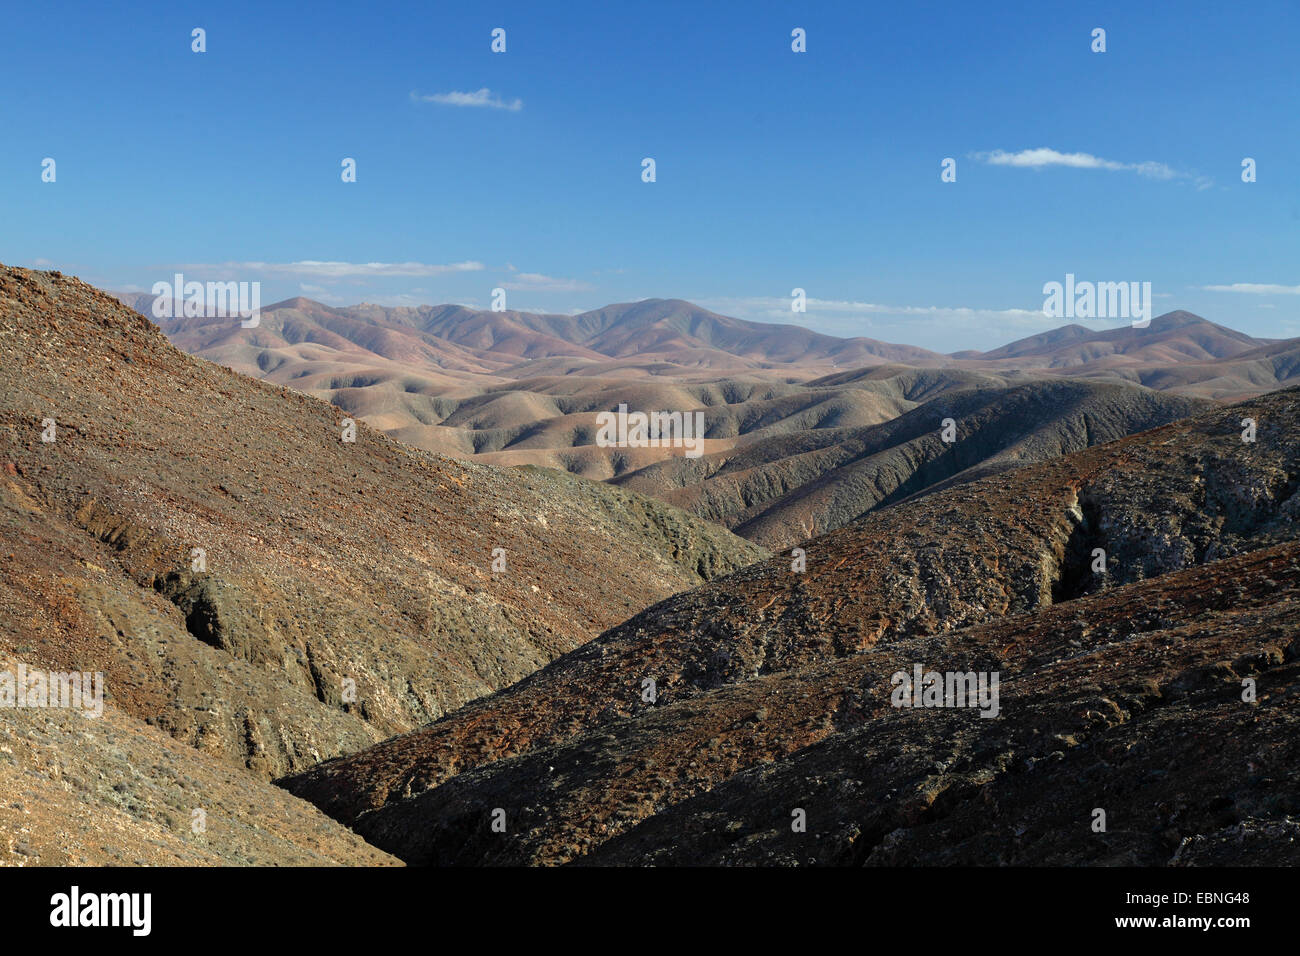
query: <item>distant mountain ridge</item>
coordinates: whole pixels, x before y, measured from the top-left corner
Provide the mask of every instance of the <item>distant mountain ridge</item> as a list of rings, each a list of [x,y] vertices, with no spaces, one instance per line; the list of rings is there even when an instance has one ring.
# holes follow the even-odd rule
[[[576,315],[476,310],[456,305],[389,307],[367,304],[333,310],[385,325],[404,326],[468,348],[504,355],[532,358],[566,355],[588,358],[619,358],[654,355],[728,363],[721,355],[761,362],[793,362],[823,359],[871,364],[871,360],[933,365],[946,363],[946,356],[922,348],[886,343],[864,337],[842,338],[813,331],[796,325],[755,322],[724,316],[680,299],[650,299],[614,304]],[[264,312],[287,308],[304,312],[321,306],[300,298],[269,306]]]
[[[1182,310],[1167,312],[1140,329],[1130,325],[1095,331],[1073,323],[984,351],[964,350],[948,354],[864,337],[837,337],[795,325],[757,322],[721,315],[684,300],[655,298],[615,304],[573,315],[473,309],[455,304],[391,307],[367,303],[344,307],[328,306],[303,296],[264,306],[259,329],[244,330],[224,319],[186,318],[156,320],[181,348],[260,377],[307,379],[294,387],[320,392],[334,387],[313,377],[327,363],[332,372],[356,372],[361,365],[381,378],[410,373],[435,389],[486,376],[499,381],[546,375],[653,376],[695,381],[716,380],[719,371],[767,380],[804,380],[844,370],[885,364],[989,371],[1030,370],[1143,383],[1172,366],[1219,364],[1181,376],[1159,375],[1157,387],[1206,398],[1237,399],[1284,385],[1291,380],[1290,362],[1279,362],[1274,381],[1258,367],[1238,369],[1236,359],[1254,353],[1262,359],[1300,347],[1300,339],[1257,338]],[[150,318],[152,295],[118,294],[119,299]]]
[[[389,307],[370,303],[332,307],[300,295],[263,307],[263,313],[284,310],[320,315],[324,312],[360,318],[375,324],[406,327],[475,349],[512,351],[501,346],[521,336],[548,338],[610,357],[686,346],[716,348],[738,356],[755,355],[771,362],[849,354],[856,350],[894,361],[926,361],[935,365],[948,361],[989,360],[1047,354],[1056,349],[1082,343],[1111,343],[1122,353],[1143,339],[1166,338],[1179,331],[1188,331],[1206,346],[1207,355],[1221,358],[1247,347],[1273,344],[1282,340],[1254,337],[1207,320],[1191,312],[1176,310],[1155,317],[1147,328],[1125,326],[1097,331],[1073,323],[986,351],[970,350],[942,353],[915,346],[889,343],[866,337],[843,337],[817,332],[797,324],[758,322],[723,315],[678,298],[653,298],[614,304],[576,314],[478,310],[455,304]],[[154,296],[143,293],[114,293],[121,301],[149,317]],[[792,344],[806,347],[795,357]],[[1222,341],[1206,341],[1206,332]]]
[[[1076,324],[1025,338],[986,353],[956,353],[969,360],[986,362],[1007,359],[1047,358],[1053,368],[1065,364],[1083,364],[1106,355],[1181,358],[1198,361],[1228,358],[1258,347],[1276,344],[1279,340],[1254,338],[1246,334],[1211,322],[1195,314],[1179,310],[1158,316],[1145,328],[1129,326],[1094,332]]]

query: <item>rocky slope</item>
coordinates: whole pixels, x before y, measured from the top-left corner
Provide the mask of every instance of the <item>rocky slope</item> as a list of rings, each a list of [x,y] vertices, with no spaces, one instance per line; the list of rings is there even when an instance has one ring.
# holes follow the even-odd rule
[[[635,774],[636,761],[658,758],[665,774],[694,759],[709,770],[695,773],[697,791],[719,774],[704,733],[725,735],[755,706],[795,717],[835,728],[799,734],[788,718],[776,717],[779,730],[755,726],[744,746],[758,761],[711,789],[653,815],[592,853],[589,863],[844,865],[1294,865],[1300,862],[1300,706],[1300,547],[1291,542],[941,639],[911,639],[787,679],[772,679],[711,708],[685,706],[674,720],[709,723],[652,743],[652,729],[619,733],[615,773]],[[973,710],[893,708],[890,676],[919,662],[937,670],[1000,670],[1000,717],[982,720]],[[516,837],[509,859],[547,858],[570,839],[538,814],[533,831]],[[588,777],[551,784],[570,801],[601,799]],[[795,807],[806,813],[806,833],[790,827]],[[591,817],[615,815],[608,802]],[[559,766],[563,755],[549,752],[544,757]],[[490,785],[507,784],[504,769]]]
[[[301,801],[219,758],[200,753],[109,704],[100,717],[89,718],[67,709],[5,709],[0,722],[0,866],[181,866],[214,865],[312,866],[335,865],[373,866],[399,863]],[[0,669],[16,674],[18,661],[0,653]]]
[[[818,797],[816,825],[828,851],[805,858],[855,863],[906,841],[893,830],[923,823],[935,802],[1022,785],[1007,769],[1045,761],[1066,761],[1035,801],[1004,800],[1007,828],[1033,828],[1040,812],[1072,813],[1086,838],[1091,808],[1112,806],[1121,821],[1085,855],[1070,831],[1043,825],[1023,861],[1079,860],[1165,862],[1189,839],[1181,860],[1223,858],[1227,814],[1178,811],[1182,803],[1236,808],[1247,845],[1290,825],[1282,742],[1295,730],[1287,698],[1294,695],[1295,523],[1300,505],[1300,392],[1291,389],[1070,455],[903,502],[806,544],[806,571],[784,554],[657,605],[522,681],[421,729],[284,781],[287,787],[408,862],[496,862],[793,860],[772,821]],[[889,675],[914,663],[945,669],[1005,671],[1008,695],[1000,719],[984,720],[967,711],[893,709],[888,702]],[[1176,773],[1159,761],[1189,759],[1172,733],[1199,724],[1240,733],[1231,754],[1201,774]],[[1164,770],[1169,807],[1157,821],[1175,830],[1150,840],[1131,797],[1148,771]],[[1106,740],[1154,749],[1133,777],[1118,758],[1093,765],[1085,729],[1123,727]],[[1262,799],[1235,802],[1236,755],[1253,760],[1269,783]],[[1250,674],[1265,691],[1254,711],[1271,728],[1256,736],[1254,718],[1226,707]],[[952,860],[1004,862],[1006,847],[972,833]],[[1085,768],[1087,790],[1066,806],[1067,786]],[[500,807],[513,822],[504,834],[491,831],[489,815]],[[1208,666],[1208,696],[1177,692],[1197,684]],[[1244,418],[1255,420],[1255,442],[1242,442]],[[917,847],[887,859],[922,862]],[[810,795],[793,804],[786,796],[802,785]],[[876,797],[890,793],[899,806],[878,807]],[[687,828],[672,838],[673,818]]]
[[[650,603],[755,560],[764,553],[717,527],[635,494],[552,472],[503,472],[406,448],[358,422],[354,441],[345,441],[346,413],[299,393],[243,377],[179,351],[151,324],[104,293],[60,274],[0,268],[0,558],[0,646],[36,664],[103,671],[115,706],[200,750],[246,767],[267,779],[422,724],[490,690],[508,685]]]

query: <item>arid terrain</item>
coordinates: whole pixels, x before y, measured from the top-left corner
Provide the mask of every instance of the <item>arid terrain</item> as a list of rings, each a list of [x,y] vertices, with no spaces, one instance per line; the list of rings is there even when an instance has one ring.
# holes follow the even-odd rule
[[[1183,312],[1102,334],[1070,326],[989,352],[945,354],[722,317],[677,300],[652,300],[570,316],[472,312],[458,307],[333,309],[299,298],[265,310],[256,330],[222,318],[151,322],[116,297],[61,273],[0,268],[0,667],[103,673],[103,716],[8,706],[0,710],[0,863],[301,865],[1062,864],[1223,865],[1300,862],[1300,540],[1300,387],[1290,386],[1300,343],[1254,339]],[[594,415],[620,405],[703,413],[707,428],[701,457],[595,445]],[[997,677],[996,714],[961,706],[898,706],[896,676],[921,670]]]
[[[163,330],[184,351],[322,398],[405,443],[454,457],[498,465],[538,465],[634,489],[726,526],[763,547],[779,548],[840,527],[874,509],[930,489],[1061,455],[1184,417],[1217,402],[1239,400],[1300,380],[1300,340],[1257,339],[1182,311],[1158,316],[1145,328],[1124,327],[1097,332],[1072,324],[986,352],[940,353],[863,338],[840,339],[791,325],[755,323],[720,315],[681,300],[652,299],[571,315],[476,311],[457,306],[335,308],[298,297],[265,309],[256,328],[244,329],[227,318],[162,319]],[[633,410],[700,413],[705,427],[698,458],[677,447],[609,447],[598,442],[598,415],[624,405]],[[951,416],[962,423],[959,442],[943,445],[933,424]],[[152,296],[122,296],[132,306],[148,314]]]

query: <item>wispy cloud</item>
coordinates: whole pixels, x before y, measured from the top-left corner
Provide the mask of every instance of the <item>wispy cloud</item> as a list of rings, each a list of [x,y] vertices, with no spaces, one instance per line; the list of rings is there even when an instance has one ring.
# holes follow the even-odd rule
[[[1209,285],[1201,287],[1206,291],[1225,292],[1259,295],[1300,295],[1300,285],[1290,286],[1275,284],[1236,283],[1227,285]]]
[[[990,165],[1040,170],[1049,167],[1062,167],[1080,169],[1098,169],[1112,171],[1131,171],[1142,177],[1159,180],[1183,179],[1193,181],[1201,190],[1213,184],[1209,178],[1179,171],[1164,163],[1152,161],[1129,163],[1106,159],[1089,153],[1081,152],[1064,153],[1051,148],[1041,147],[1013,152],[998,150],[970,153],[970,157]]]
[[[344,301],[342,297],[332,292],[326,287],[308,283],[299,283],[300,292],[305,296],[309,297],[326,304],[336,305],[340,304]]]
[[[476,91],[470,92],[453,91],[444,93],[422,94],[412,91],[410,95],[413,102],[430,102],[449,106],[486,108],[510,111],[520,111],[524,105],[522,99],[504,100],[499,94],[495,94],[488,88],[484,87]]]
[[[299,278],[312,277],[324,280],[334,279],[432,276],[463,272],[482,271],[485,267],[482,263],[474,261],[445,264],[430,264],[414,262],[396,263],[371,262],[367,263],[354,263],[338,261],[302,260],[288,263],[248,262],[229,262],[214,264],[187,264],[175,267],[186,271],[230,277],[254,274],[274,278]]]
[[[589,291],[594,288],[590,284],[574,279],[550,277],[542,274],[516,272],[510,281],[502,283],[503,287],[510,290],[558,292],[568,292]]]

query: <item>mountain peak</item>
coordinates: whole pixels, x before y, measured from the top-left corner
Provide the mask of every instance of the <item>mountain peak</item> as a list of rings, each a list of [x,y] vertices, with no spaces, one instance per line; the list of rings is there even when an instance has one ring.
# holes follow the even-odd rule
[[[302,296],[298,296],[280,301],[264,307],[262,311],[269,311],[279,309],[290,309],[300,311],[310,311],[333,308],[318,301]],[[357,307],[364,307],[364,303]]]
[[[1175,329],[1199,324],[1210,325],[1216,324],[1200,316],[1185,310],[1174,310],[1154,317],[1151,321],[1151,327],[1163,329]]]

